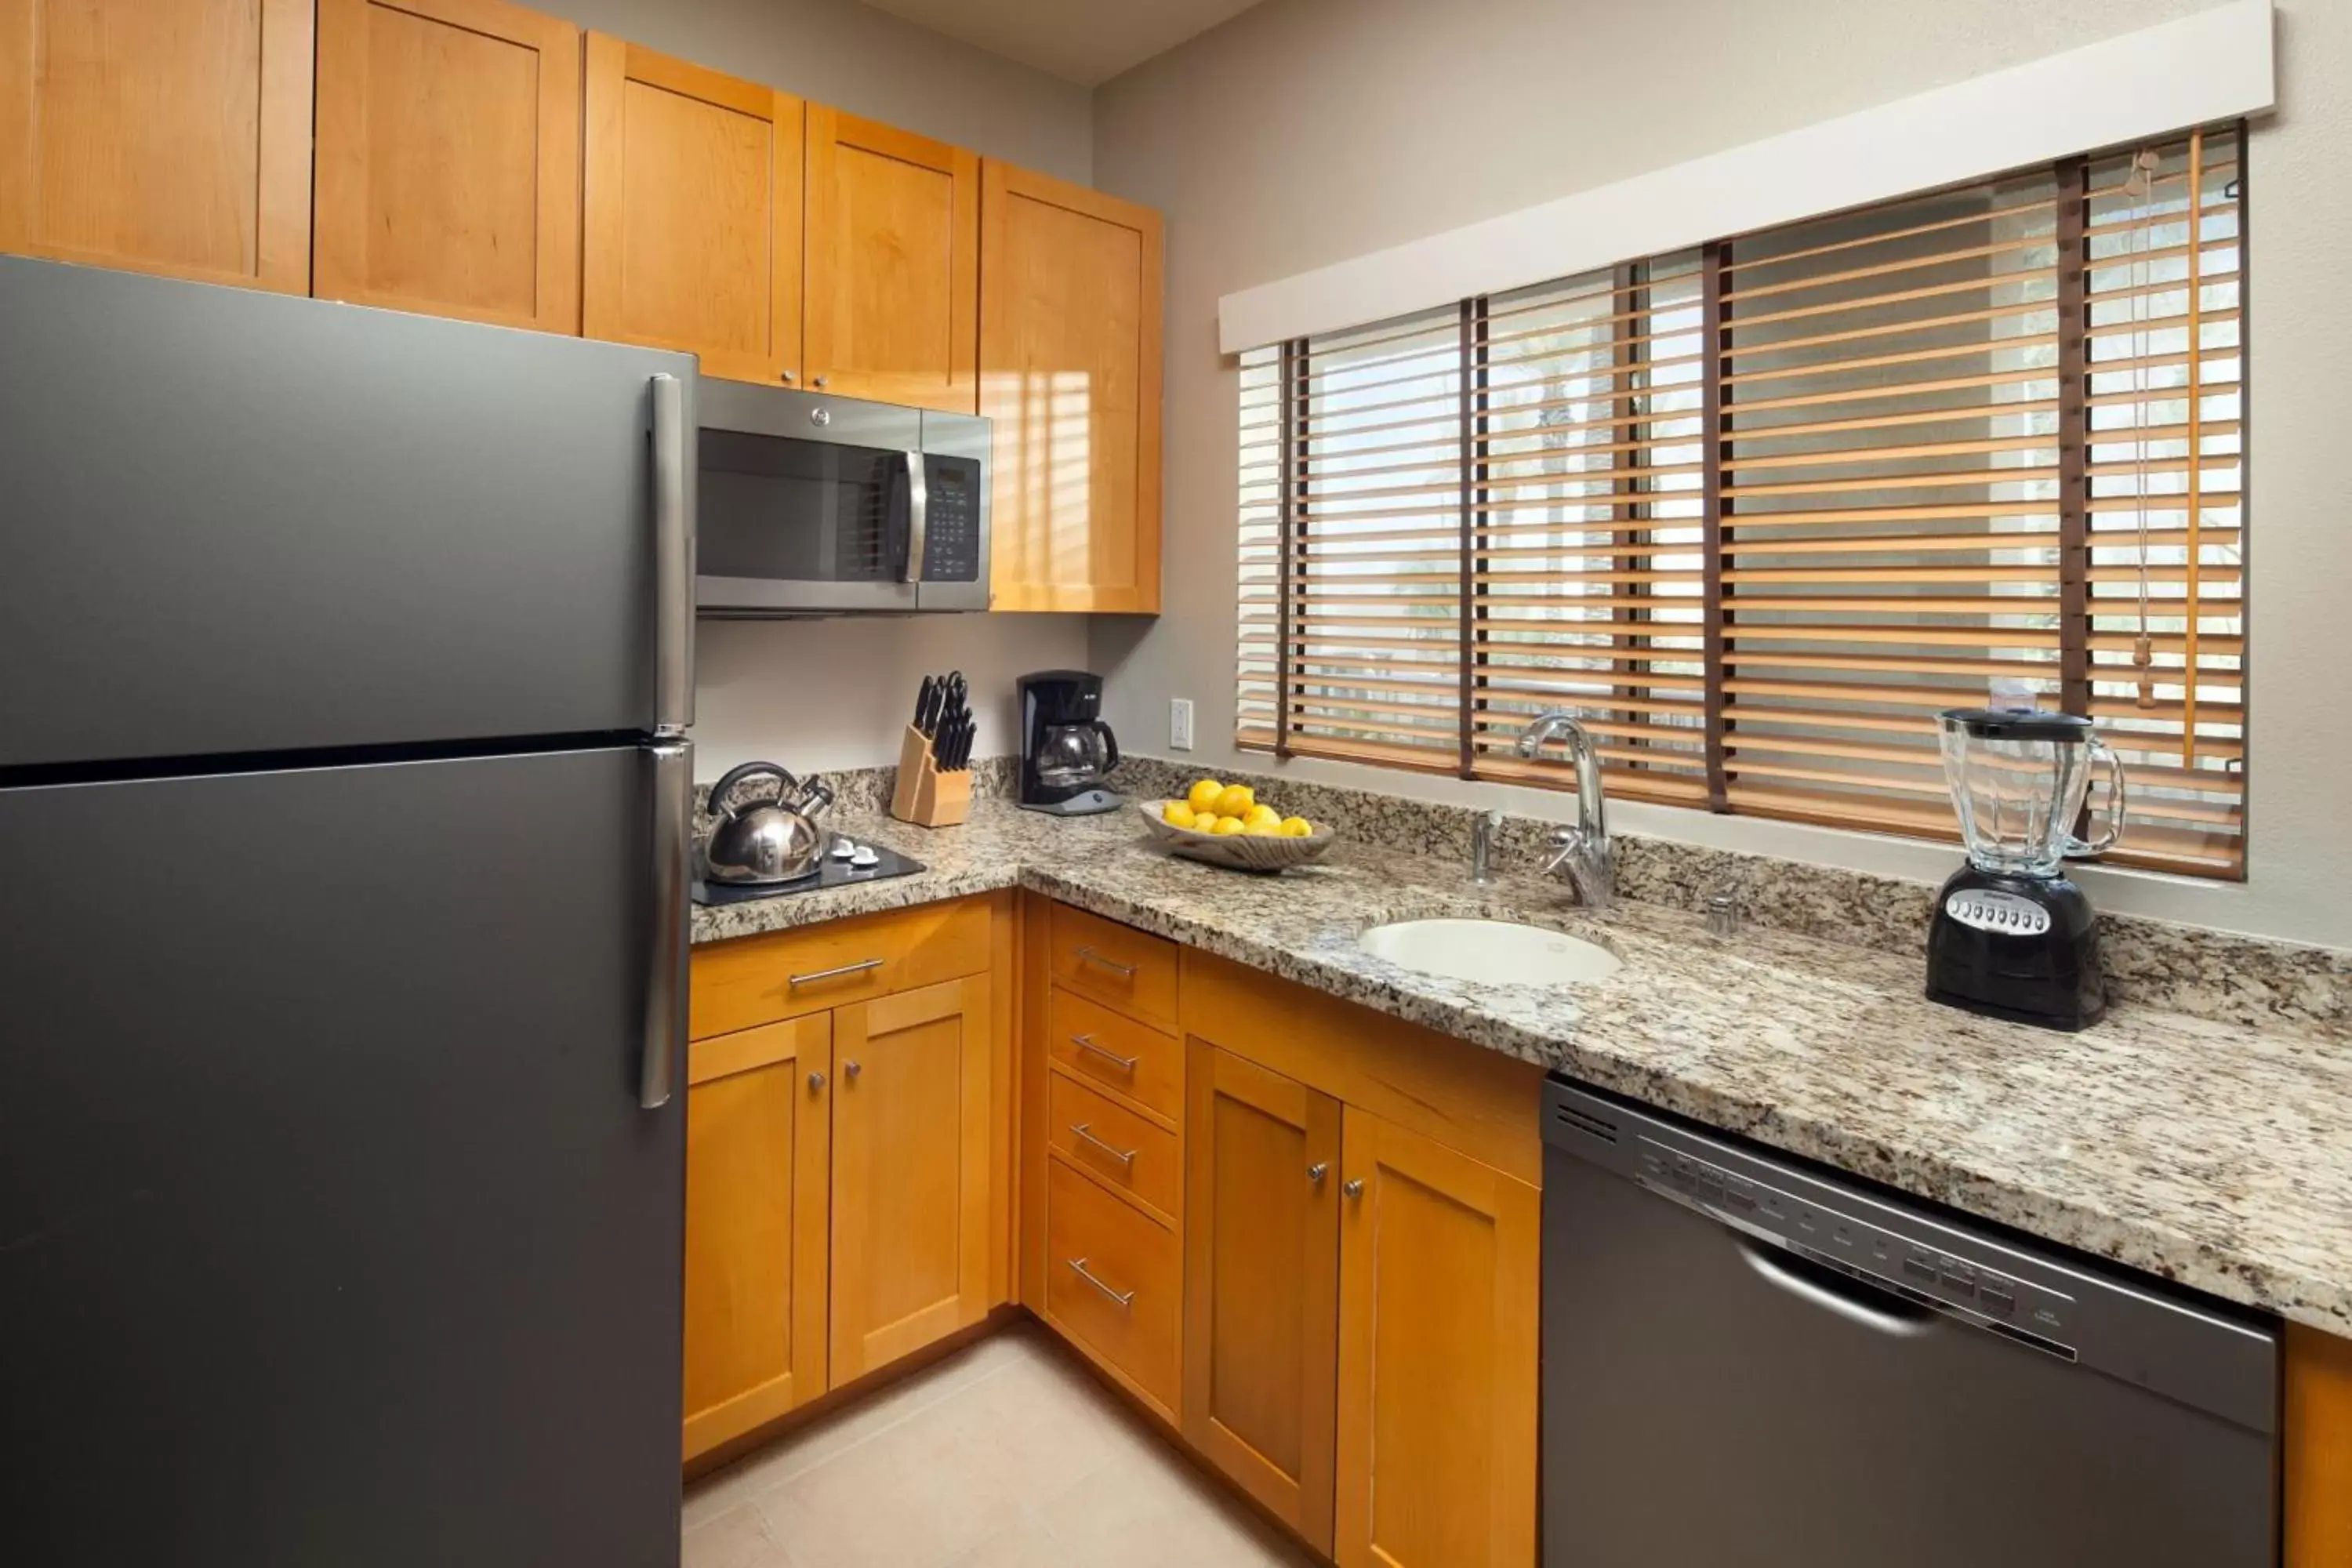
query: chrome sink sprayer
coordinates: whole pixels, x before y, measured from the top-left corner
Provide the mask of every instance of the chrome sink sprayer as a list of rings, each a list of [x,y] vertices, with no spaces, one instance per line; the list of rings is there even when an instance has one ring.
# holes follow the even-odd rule
[[[1528,724],[1517,741],[1517,752],[1523,758],[1537,758],[1547,741],[1564,738],[1576,771],[1577,826],[1558,830],[1551,839],[1556,851],[1543,868],[1548,874],[1566,870],[1582,906],[1603,911],[1613,902],[1613,850],[1606,829],[1604,796],[1597,746],[1588,731],[1567,710],[1554,710],[1540,714]]]

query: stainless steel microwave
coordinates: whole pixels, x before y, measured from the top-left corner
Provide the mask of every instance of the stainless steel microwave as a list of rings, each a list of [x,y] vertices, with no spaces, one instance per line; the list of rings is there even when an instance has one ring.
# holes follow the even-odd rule
[[[989,605],[990,423],[987,419],[704,378],[698,385],[698,612],[710,617],[764,618],[850,614],[985,610]]]

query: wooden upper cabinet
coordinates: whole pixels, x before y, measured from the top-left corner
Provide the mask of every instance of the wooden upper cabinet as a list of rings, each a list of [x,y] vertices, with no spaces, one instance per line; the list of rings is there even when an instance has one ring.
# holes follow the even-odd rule
[[[686,1256],[684,1276],[683,1458],[691,1458],[764,1424],[826,1388],[827,1253],[831,1016],[820,1013],[698,1041],[691,1047],[687,1110]]]
[[[983,167],[981,334],[982,412],[994,420],[992,583],[996,610],[1158,613],[1160,595],[1160,418],[1163,237],[1159,214],[1078,186],[990,160]]]
[[[1335,1559],[1341,1568],[1524,1568],[1537,1554],[1539,1195],[1536,1188],[1350,1105],[1344,1112]]]
[[[498,0],[319,0],[316,224],[313,292],[321,297],[572,334],[579,331],[582,39],[572,25]]]
[[[801,352],[803,104],[797,98],[661,55],[607,35],[590,34],[587,47],[583,326],[585,336],[696,353],[705,374],[772,384],[795,383]]]
[[[1194,1037],[1188,1051],[1182,1432],[1197,1449],[1320,1552],[1332,1551],[1341,1120],[1338,1100]]]
[[[313,12],[310,0],[0,0],[0,250],[298,293],[310,288]]]
[[[831,1381],[837,1386],[982,1319],[989,1306],[993,1029],[990,976],[982,974],[835,1009],[832,1015],[837,1080],[833,1101]]]
[[[813,103],[807,109],[805,289],[803,355],[808,385],[833,394],[970,414],[977,411],[980,175],[978,158],[970,152]]]

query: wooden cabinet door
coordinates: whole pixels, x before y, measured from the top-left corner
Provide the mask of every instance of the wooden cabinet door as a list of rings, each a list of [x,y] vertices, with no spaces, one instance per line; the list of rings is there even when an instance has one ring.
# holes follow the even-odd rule
[[[992,1083],[990,976],[982,974],[836,1009],[833,1015],[837,1085],[834,1099],[831,1377],[836,1386],[982,1318],[988,1307]]]
[[[1157,613],[1160,607],[1162,235],[1160,216],[1145,208],[991,160],[983,165],[982,214],[981,412],[994,420],[991,579],[997,610]]]
[[[977,411],[979,163],[972,153],[811,103],[807,114],[804,361],[810,387],[839,395],[970,414]]]
[[[1182,1430],[1198,1450],[1322,1552],[1332,1551],[1341,1121],[1339,1102],[1196,1038],[1191,1042],[1188,1065]]]
[[[565,333],[579,331],[581,82],[580,32],[571,24],[498,0],[319,0],[316,228],[313,291],[317,296]]]
[[[1402,1568],[1521,1568],[1536,1560],[1539,1201],[1538,1189],[1351,1106],[1344,1115],[1335,1558],[1343,1568],[1379,1563]]]
[[[684,1348],[684,1457],[689,1458],[754,1428],[824,1391],[826,1385],[827,1214],[832,1017],[820,1014],[697,1041],[691,1048],[687,1110],[687,1188]]]
[[[697,353],[704,374],[772,384],[793,384],[800,361],[803,104],[792,96],[667,57],[604,34],[590,34],[587,47],[583,330],[587,336]]]
[[[2283,1467],[2284,1505],[2283,1568],[2323,1568],[2352,1563],[2352,1342],[2299,1323],[2285,1325]]]
[[[290,292],[310,288],[313,10],[310,0],[0,0],[0,250]]]

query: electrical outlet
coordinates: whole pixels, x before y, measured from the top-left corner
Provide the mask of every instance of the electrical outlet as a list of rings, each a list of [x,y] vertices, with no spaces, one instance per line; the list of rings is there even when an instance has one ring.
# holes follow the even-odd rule
[[[1170,710],[1169,743],[1171,750],[1187,751],[1193,749],[1193,704],[1191,699],[1171,699]]]

